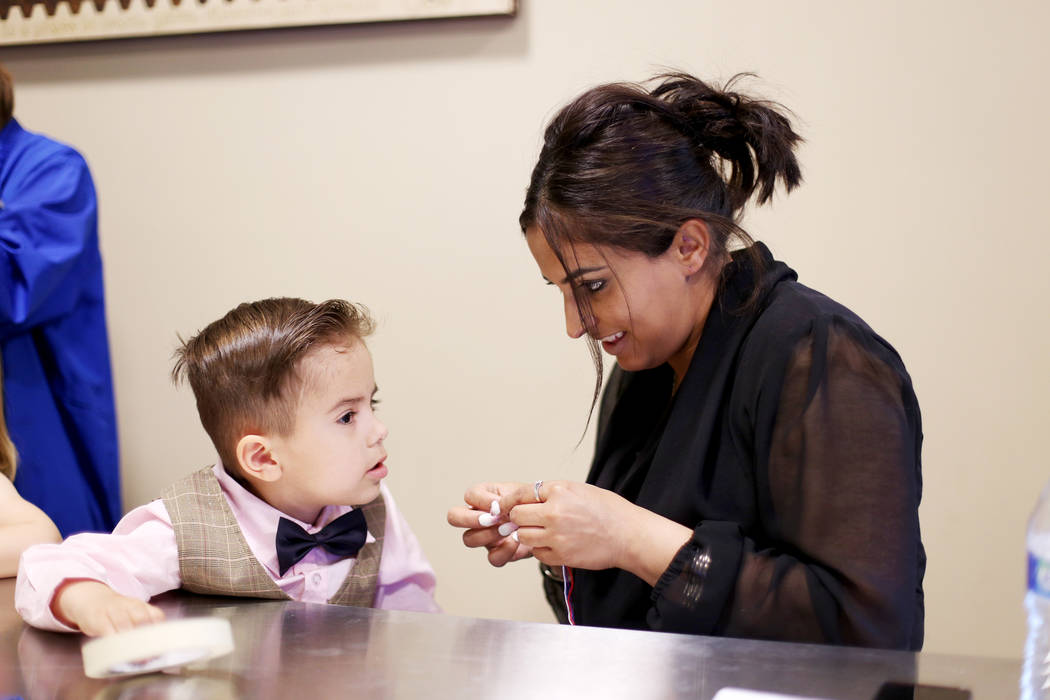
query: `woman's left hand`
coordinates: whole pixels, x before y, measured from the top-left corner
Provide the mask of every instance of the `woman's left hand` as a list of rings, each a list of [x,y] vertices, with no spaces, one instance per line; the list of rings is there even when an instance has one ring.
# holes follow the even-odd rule
[[[530,547],[533,555],[542,562],[551,566],[563,565],[594,570],[617,567],[630,570],[629,554],[632,550],[633,540],[644,533],[639,532],[640,515],[649,513],[614,493],[588,484],[563,481],[542,482],[540,489],[540,503],[536,501],[535,484],[519,484],[512,491],[503,493],[500,499],[501,512],[509,513],[510,520],[518,526],[517,535],[521,544]]]
[[[465,528],[463,535],[463,543],[468,547],[485,547],[488,553],[488,560],[493,566],[501,567],[510,562],[517,561],[530,555],[529,549],[507,534],[501,534],[496,525],[506,525],[507,521],[504,515],[490,517],[490,508],[493,501],[498,501],[502,494],[517,491],[518,483],[481,483],[470,487],[464,495],[465,505],[450,507],[447,517],[449,524],[455,527]]]

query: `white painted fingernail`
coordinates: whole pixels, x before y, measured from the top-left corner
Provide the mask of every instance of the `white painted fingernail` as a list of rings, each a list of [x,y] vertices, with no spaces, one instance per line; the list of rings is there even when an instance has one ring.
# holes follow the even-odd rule
[[[495,499],[491,501],[490,512],[491,516],[498,516],[500,513],[500,509],[499,500]]]
[[[496,516],[491,515],[488,513],[483,513],[479,515],[479,525],[483,527],[489,527],[495,524],[499,520]]]
[[[516,542],[520,542],[518,532],[515,530],[511,535],[511,536]]]
[[[514,532],[518,529],[517,525],[511,522],[507,522],[499,526],[498,531],[501,536],[506,536]]]

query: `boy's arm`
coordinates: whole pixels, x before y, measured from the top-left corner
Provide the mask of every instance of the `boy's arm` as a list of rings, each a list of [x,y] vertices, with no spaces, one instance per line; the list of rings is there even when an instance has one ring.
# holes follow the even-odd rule
[[[98,581],[82,579],[66,579],[59,586],[52,599],[51,610],[56,619],[70,628],[77,628],[88,636],[100,636],[130,629],[136,626],[163,621],[165,615],[160,609],[144,601],[119,594],[107,585]]]
[[[48,516],[34,505],[21,498],[12,484],[7,478],[0,476],[0,577],[14,576],[17,570],[19,557],[26,548],[35,544],[59,542],[61,538],[57,529]]]
[[[37,545],[26,550],[21,559],[15,593],[15,607],[26,622],[39,628],[60,631],[77,631],[69,622],[81,623],[62,610],[55,609],[54,603],[67,607],[66,594],[78,588],[83,591],[89,587],[72,585],[73,580],[100,582],[117,594],[143,602],[160,593],[177,588],[181,585],[175,536],[164,503],[158,500],[134,510],[122,519],[112,534],[84,533],[72,536],[60,545]],[[75,610],[80,594],[74,594],[69,600]],[[59,591],[67,581],[71,584],[67,589]]]
[[[376,595],[374,604],[375,608],[429,612],[442,612],[433,597],[436,584],[435,575],[414,534],[397,507],[389,490],[382,483],[381,492],[385,499],[386,519],[384,540],[378,575]]]

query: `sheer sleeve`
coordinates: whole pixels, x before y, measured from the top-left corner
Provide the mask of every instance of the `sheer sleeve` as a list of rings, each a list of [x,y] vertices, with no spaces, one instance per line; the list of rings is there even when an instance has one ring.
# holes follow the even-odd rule
[[[921,577],[925,561],[920,542],[917,510],[921,487],[918,446],[921,438],[918,410],[907,375],[892,351],[871,333],[834,320],[821,324],[795,347],[784,373],[768,440],[755,439],[756,446],[768,444],[768,456],[756,455],[756,477],[762,534],[752,536],[735,523],[703,521],[653,590],[655,619],[689,625],[703,619],[706,629],[677,630],[759,638],[919,649],[922,640]]]

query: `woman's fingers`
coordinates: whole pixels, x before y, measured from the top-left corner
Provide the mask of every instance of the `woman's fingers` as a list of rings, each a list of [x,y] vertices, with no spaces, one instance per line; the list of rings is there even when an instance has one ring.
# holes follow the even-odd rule
[[[467,490],[464,495],[464,500],[466,504],[477,510],[485,511],[489,511],[492,501],[500,499],[502,494],[508,491],[514,490],[518,485],[513,483],[483,483],[474,485]]]
[[[499,493],[495,490],[496,486],[488,483],[483,485],[477,485],[467,490],[464,495],[464,502],[475,510],[487,511],[492,500],[500,498]]]
[[[562,565],[562,561],[550,547],[536,547],[531,549],[532,555],[540,562],[549,566],[558,566]]]
[[[516,538],[509,538],[514,540],[517,544],[516,549],[510,561],[515,561],[532,556],[532,552],[531,548],[525,545],[518,543]]]
[[[456,527],[471,528],[484,527],[479,521],[481,515],[488,513],[488,510],[479,510],[471,508],[467,506],[456,506],[449,509],[447,516],[449,524]]]
[[[463,506],[458,506],[448,510],[447,519],[451,526],[467,528],[488,528],[508,522],[508,518],[497,510],[497,506],[489,510],[478,510]],[[498,505],[498,501],[492,502]]]
[[[566,490],[566,482],[558,481],[538,481],[533,483],[521,484],[509,484],[504,486],[512,487],[502,491],[499,503],[502,512],[509,513],[512,509],[522,507],[526,505],[534,505],[559,500]]]
[[[451,507],[447,513],[447,520],[451,526],[464,528],[463,541],[467,547],[486,547],[489,562],[494,566],[499,567],[532,555],[530,545],[520,543],[516,535],[517,524],[510,521],[509,512],[522,498],[527,503],[535,503],[533,484],[504,483],[482,483],[471,487],[463,494],[466,505]],[[509,500],[504,497],[508,494],[515,495]]]
[[[463,541],[466,546],[471,548],[480,547],[488,547],[494,545],[504,539],[503,535],[500,535],[497,528],[477,528],[466,530],[463,534]]]
[[[521,527],[515,532],[518,542],[522,545],[528,547],[531,553],[543,563],[551,565],[563,563],[558,557],[556,545],[559,540],[551,531],[541,527]]]
[[[499,500],[499,504],[501,512],[508,513],[514,508],[522,504],[533,504],[537,503],[535,492],[534,484],[514,484],[502,494]]]
[[[499,543],[489,548],[488,557],[489,561],[493,566],[500,567],[511,561],[515,561],[527,555],[527,551],[519,556],[518,555],[521,545],[517,541],[510,537],[506,537]]]
[[[470,547],[486,547],[490,563],[499,566],[531,554],[548,565],[566,565],[599,570],[619,566],[638,528],[631,525],[637,518],[638,507],[612,492],[587,484],[563,481],[485,484],[473,487],[465,494],[469,505],[449,510],[449,523],[465,528],[464,543]],[[492,506],[492,494],[498,494],[498,510]]]
[[[533,527],[541,527],[546,525],[551,515],[552,510],[552,506],[545,503],[531,503],[533,504],[521,505],[516,506],[509,515],[509,519],[514,523],[520,527],[532,526]]]

